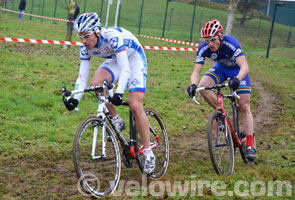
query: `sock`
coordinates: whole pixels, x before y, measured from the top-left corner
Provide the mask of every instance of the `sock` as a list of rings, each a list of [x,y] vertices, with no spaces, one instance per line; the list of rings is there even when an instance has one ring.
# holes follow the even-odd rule
[[[247,140],[247,142],[246,146],[248,147],[249,146],[254,147],[253,142],[253,135],[251,134],[252,135],[247,134],[246,136]]]
[[[143,154],[146,156],[153,156],[154,155],[152,150],[150,146],[149,148],[144,148],[143,150]]]

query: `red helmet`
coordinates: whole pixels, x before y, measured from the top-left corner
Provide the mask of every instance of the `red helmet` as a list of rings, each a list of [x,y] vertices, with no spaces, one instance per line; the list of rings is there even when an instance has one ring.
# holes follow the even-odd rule
[[[211,37],[215,37],[217,36],[222,32],[223,28],[220,22],[216,19],[210,21],[206,23],[205,23],[201,31],[201,36],[204,38]]]

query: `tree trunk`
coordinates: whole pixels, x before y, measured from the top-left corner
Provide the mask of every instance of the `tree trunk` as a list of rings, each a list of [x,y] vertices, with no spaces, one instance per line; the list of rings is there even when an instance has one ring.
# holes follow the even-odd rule
[[[76,3],[75,0],[71,0],[70,6],[69,9],[69,20],[73,21],[74,19],[75,7]],[[66,41],[71,41],[72,34],[73,28],[73,22],[68,22],[67,25],[67,30]],[[65,45],[64,47],[65,49],[70,48],[70,45]]]
[[[236,10],[237,6],[239,2],[239,0],[230,0],[229,9],[229,11],[227,23],[225,35],[230,35],[231,33],[232,28],[234,19],[234,14]]]
[[[244,25],[246,20],[248,9],[248,0],[245,0],[244,3],[242,13],[242,18],[240,22],[241,25]]]

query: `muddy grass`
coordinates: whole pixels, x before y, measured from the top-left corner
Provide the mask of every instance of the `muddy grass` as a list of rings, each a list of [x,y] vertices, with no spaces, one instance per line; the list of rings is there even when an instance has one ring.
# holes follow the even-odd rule
[[[56,156],[54,152],[46,153],[46,156],[35,158],[25,157],[21,159],[10,160],[3,158],[1,165],[0,185],[3,190],[1,193],[8,193],[0,199],[80,199],[85,198],[78,193],[77,186],[77,181],[72,160],[71,152],[70,150],[61,156]],[[206,127],[198,128],[187,134],[172,138],[170,136],[170,166],[163,180],[175,180],[180,179],[185,174],[188,176],[198,170],[196,166],[204,161],[208,162],[210,159],[208,151],[206,133]],[[258,134],[257,139],[258,145],[262,145],[258,148],[267,148],[260,139],[259,135],[270,134],[279,125],[275,123],[279,109],[276,98],[273,94],[267,92],[262,84],[252,79],[252,83],[253,91],[259,95],[259,102],[255,105],[255,112],[253,113],[255,124],[255,132]],[[128,169],[123,166],[121,180],[136,180],[141,181],[141,175],[139,171],[136,167]],[[195,57],[186,57],[194,61]],[[180,170],[184,174],[178,174]],[[212,166],[208,167],[213,170]]]

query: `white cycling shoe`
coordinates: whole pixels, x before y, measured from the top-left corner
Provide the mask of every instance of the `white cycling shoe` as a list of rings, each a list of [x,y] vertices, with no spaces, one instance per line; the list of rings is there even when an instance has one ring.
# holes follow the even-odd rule
[[[125,128],[125,123],[123,119],[121,117],[120,119],[114,120],[115,126],[121,131],[125,129],[126,127]]]
[[[144,154],[143,152],[145,160],[144,165],[143,173],[145,174],[149,174],[153,173],[156,167],[156,158],[153,152],[151,151],[153,150],[147,150],[151,152],[146,153],[144,151]]]

